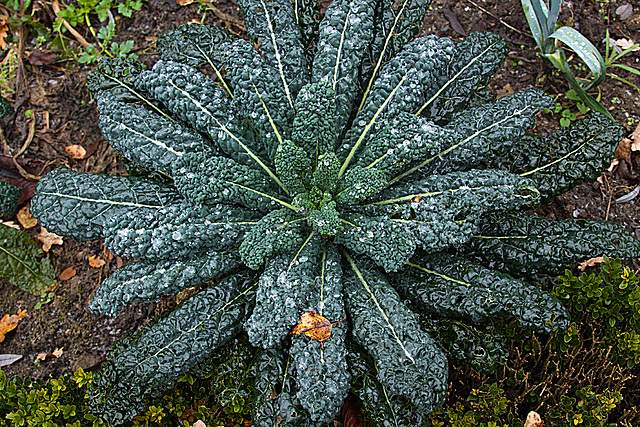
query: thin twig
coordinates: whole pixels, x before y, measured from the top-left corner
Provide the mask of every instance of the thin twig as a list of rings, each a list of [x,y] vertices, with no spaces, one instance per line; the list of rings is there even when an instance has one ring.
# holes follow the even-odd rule
[[[473,1],[471,0],[465,0],[470,3],[485,13],[491,16],[497,20],[508,28],[522,35],[523,36],[532,38],[534,37],[530,34],[525,33],[518,29],[512,26],[506,22],[501,18],[490,12]]]
[[[610,212],[611,203],[612,199],[613,191],[609,182],[608,178],[603,174],[604,179],[607,184],[607,187],[609,192],[609,196],[607,209],[605,219],[605,221],[608,221],[608,219]]]
[[[29,129],[27,137],[24,143],[19,152],[15,154],[12,158],[14,164],[17,169],[22,177],[28,180],[35,181],[39,181],[40,177],[31,174],[24,169],[17,161],[17,157],[24,153],[32,141],[34,137],[35,133],[35,116],[33,116],[29,123]]]
[[[59,16],[60,9],[58,0],[53,0],[52,5],[54,12],[58,18],[71,34],[75,37],[77,41],[85,47],[90,46],[90,45],[83,36],[78,33],[65,19]]]

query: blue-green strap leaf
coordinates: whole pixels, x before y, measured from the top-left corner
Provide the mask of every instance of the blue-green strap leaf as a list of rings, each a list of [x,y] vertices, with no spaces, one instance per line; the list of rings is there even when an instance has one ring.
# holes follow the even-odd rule
[[[465,254],[490,268],[508,273],[517,277],[528,276],[541,273],[546,274],[558,274],[569,264],[603,255],[618,258],[636,258],[640,256],[640,240],[619,225],[603,221],[566,220],[556,221],[525,214],[491,215],[485,219],[483,226],[465,248]]]
[[[196,152],[208,157],[218,154],[210,142],[197,133],[176,122],[138,105],[125,104],[108,93],[103,93],[96,97],[100,113],[100,126],[103,134],[113,148],[127,158],[146,168],[158,170],[171,175],[174,162],[186,152]]]
[[[203,209],[182,203],[155,210],[143,210],[110,217],[105,223],[105,244],[112,252],[129,258],[160,259],[187,259],[198,256],[209,251],[219,251],[238,247],[238,243],[257,223],[260,217],[258,213],[233,206],[223,205],[213,205]]]
[[[88,392],[92,412],[116,424],[129,420],[144,408],[144,399],[157,396],[175,385],[178,376],[209,356],[212,351],[234,337],[241,329],[241,322],[247,311],[247,305],[255,292],[255,281],[246,275],[234,275],[210,287],[194,296],[175,310],[146,329],[133,340],[121,342],[110,354],[99,375],[95,375]]]
[[[330,337],[322,343],[304,335],[293,335],[290,353],[295,370],[298,389],[297,396],[302,406],[309,412],[312,422],[325,425],[331,422],[342,406],[350,387],[351,376],[347,368],[345,340],[347,327],[346,322],[333,325]],[[342,272],[340,255],[334,246],[328,246],[322,253],[320,261],[320,271],[315,281],[315,289],[305,311],[312,311],[326,318],[333,323],[344,319],[345,311],[342,293]]]
[[[459,318],[476,323],[490,322],[499,317],[514,316],[523,327],[546,333],[566,329],[569,325],[569,314],[559,300],[538,288],[500,272],[494,271],[468,261],[461,257],[453,257],[444,253],[434,253],[424,256],[412,263],[401,273],[394,276],[394,284],[399,293],[405,297],[409,298],[427,313],[449,318]]]
[[[416,114],[421,114],[439,123],[448,121],[454,113],[458,112],[467,105],[478,88],[488,84],[492,76],[502,65],[506,56],[508,48],[507,41],[493,33],[483,32],[474,32],[456,46],[450,62],[437,76],[434,86],[437,90],[421,105]]]
[[[351,104],[359,91],[359,87],[357,78],[359,66],[366,51],[366,47],[370,41],[373,29],[373,18],[376,0],[336,0],[330,5],[320,26],[320,35],[317,51],[313,63],[312,82],[328,82],[336,94],[336,129],[341,133],[351,112]]]
[[[212,253],[185,260],[141,261],[118,269],[101,284],[88,307],[91,311],[98,314],[115,315],[126,305],[133,302],[147,302],[159,300],[162,296],[175,294],[187,288],[221,276],[239,266],[241,262],[237,253],[229,252],[227,253]]]
[[[277,70],[278,78],[272,82],[278,82],[286,97],[286,101],[292,110],[297,92],[309,81],[305,54],[300,29],[296,22],[294,4],[291,0],[240,0],[239,4],[243,11],[248,34],[254,43],[259,43],[261,52],[270,66]]]
[[[420,329],[417,315],[409,310],[386,280],[384,276],[377,272],[373,264],[362,260],[356,261],[345,251],[343,255],[347,261],[344,284],[347,307],[353,327],[352,332],[354,339],[375,359],[379,371],[377,376],[381,384],[390,390],[392,394],[405,397],[424,413],[430,412],[443,403],[447,388],[448,364],[445,354],[427,334]]]
[[[103,226],[107,219],[129,212],[157,210],[183,199],[174,187],[160,185],[146,179],[123,176],[112,176],[88,174],[64,168],[58,168],[41,179],[31,205],[31,212],[48,230],[60,235],[67,236],[79,241],[88,241],[104,238]]]

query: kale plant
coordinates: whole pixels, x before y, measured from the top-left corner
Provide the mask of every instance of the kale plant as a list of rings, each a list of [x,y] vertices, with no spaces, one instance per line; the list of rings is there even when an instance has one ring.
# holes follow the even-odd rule
[[[88,392],[96,412],[116,424],[134,416],[148,399],[172,387],[181,373],[191,371],[214,350],[245,329],[253,346],[261,348],[257,361],[253,423],[257,426],[324,425],[333,419],[351,388],[361,397],[371,419],[379,425],[418,425],[426,414],[443,403],[447,390],[448,354],[420,325],[425,320],[434,328],[451,324],[437,319],[457,319],[458,331],[454,357],[483,366],[481,359],[499,354],[484,327],[498,317],[515,317],[523,326],[545,333],[568,326],[568,314],[557,299],[520,279],[543,272],[559,271],[572,262],[605,253],[617,257],[639,256],[640,244],[621,227],[599,221],[550,221],[525,211],[586,180],[594,180],[608,163],[623,129],[598,114],[543,138],[528,134],[540,109],[553,107],[553,101],[538,90],[528,90],[488,103],[480,101],[490,78],[505,60],[506,42],[493,34],[476,33],[457,45],[447,38],[415,37],[429,1],[412,0],[334,0],[320,23],[316,1],[240,0],[251,41],[237,38],[219,28],[187,24],[162,36],[158,42],[162,57],[149,72],[129,59],[103,61],[88,82],[99,106],[102,131],[115,149],[134,162],[156,173],[143,177],[93,175],[59,168],[41,180],[31,210],[48,229],[83,242],[103,238],[110,251],[138,261],[114,272],[97,291],[89,309],[113,316],[127,303],[149,301],[207,282],[203,290],[132,338],[118,343]]]

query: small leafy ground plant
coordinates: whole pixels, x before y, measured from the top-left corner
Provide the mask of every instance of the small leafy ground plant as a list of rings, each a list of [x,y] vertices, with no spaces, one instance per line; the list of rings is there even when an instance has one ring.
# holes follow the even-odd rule
[[[550,221],[525,211],[584,181],[595,179],[607,166],[623,129],[598,113],[548,136],[531,135],[537,111],[554,106],[550,98],[532,89],[487,104],[480,95],[506,56],[506,42],[493,34],[477,33],[457,45],[448,39],[431,36],[415,38],[428,1],[335,0],[322,17],[316,1],[241,0],[250,42],[218,28],[187,24],[159,38],[161,58],[151,70],[125,58],[103,61],[88,82],[100,108],[102,132],[118,152],[152,172],[146,177],[89,175],[60,167],[41,180],[31,210],[48,229],[80,241],[103,239],[110,251],[138,261],[114,272],[95,294],[90,310],[113,316],[128,303],[154,300],[206,282],[202,291],[131,338],[118,343],[88,391],[95,412],[115,425],[135,416],[147,400],[167,390],[215,349],[245,330],[252,345],[258,348],[251,423],[257,426],[325,425],[335,417],[350,389],[360,397],[373,424],[417,425],[446,398],[449,358],[484,366],[500,355],[487,324],[500,317],[514,317],[524,326],[544,333],[568,327],[568,314],[557,299],[520,279],[540,273],[562,271],[567,264],[603,253],[623,258],[640,255],[640,243],[620,226],[598,221]],[[446,348],[440,347],[420,322],[435,330],[449,328]]]

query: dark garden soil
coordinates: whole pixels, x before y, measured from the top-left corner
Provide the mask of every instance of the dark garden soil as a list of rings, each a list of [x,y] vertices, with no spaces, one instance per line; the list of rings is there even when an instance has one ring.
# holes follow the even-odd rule
[[[125,261],[108,253],[101,241],[78,243],[65,237],[63,245],[54,245],[48,254],[58,276],[69,267],[77,267],[75,276],[61,281],[51,301],[36,309],[39,299],[6,282],[0,282],[0,316],[23,309],[29,313],[0,345],[0,353],[24,355],[20,361],[2,368],[9,376],[24,375],[40,378],[56,377],[72,370],[98,368],[111,344],[126,333],[140,328],[156,315],[176,303],[180,296],[167,298],[159,303],[133,304],[113,318],[91,314],[86,308],[100,282]],[[36,134],[21,158],[27,159],[33,174],[38,175],[43,167],[65,166],[89,173],[125,174],[124,165],[100,134],[96,107],[86,87],[86,76],[91,67],[83,67],[73,61],[60,59],[47,65],[32,65],[26,58],[36,50],[26,37],[24,61],[26,79],[24,85],[17,84],[17,92],[4,95],[17,107],[16,118],[2,124],[12,153],[17,152],[28,137],[30,122],[25,115],[26,110],[32,110]],[[539,58],[534,40],[530,37],[519,0],[462,0],[457,2],[433,1],[432,10],[425,19],[421,32],[463,40],[463,31],[491,30],[509,40],[509,53],[505,64],[492,81],[490,88],[499,94],[537,86],[575,112],[579,112],[564,95],[568,89],[565,80]],[[639,197],[628,203],[615,203],[616,199],[630,192],[640,183],[636,175],[640,170],[640,152],[629,153],[628,149],[620,151],[618,164],[613,172],[602,176],[601,182],[583,185],[539,209],[538,213],[553,219],[576,218],[609,220],[623,225],[640,237]],[[216,11],[203,7],[197,2],[181,7],[174,0],[150,0],[131,18],[117,17],[116,41],[132,39],[142,62],[151,66],[157,59],[155,42],[160,34],[185,22],[198,21],[223,25],[240,34],[243,30],[242,17],[233,0],[214,0]],[[600,0],[576,0],[566,3],[560,20],[572,19],[575,27],[603,51],[605,30],[609,29],[612,38],[629,38],[640,42],[640,6],[635,2],[634,14],[622,22],[615,13],[616,7],[625,3]],[[631,134],[640,121],[640,94],[628,86],[608,77],[601,87],[602,103]],[[558,114],[540,114],[540,132],[547,133],[558,126]],[[88,152],[86,160],[73,160],[65,151],[65,146],[82,145]],[[640,51],[624,57],[620,62],[640,69]],[[36,361],[36,354],[52,352],[57,349],[64,350],[60,358],[48,357],[43,361]],[[89,266],[89,256],[95,256],[107,262],[101,268]],[[43,23],[51,17],[50,6],[40,2]],[[619,74],[640,86],[640,80],[621,70]],[[28,232],[35,235],[41,226],[37,225]],[[16,221],[16,217],[6,216],[2,219]],[[0,51],[0,61],[6,55]],[[46,46],[39,49],[46,53]]]

